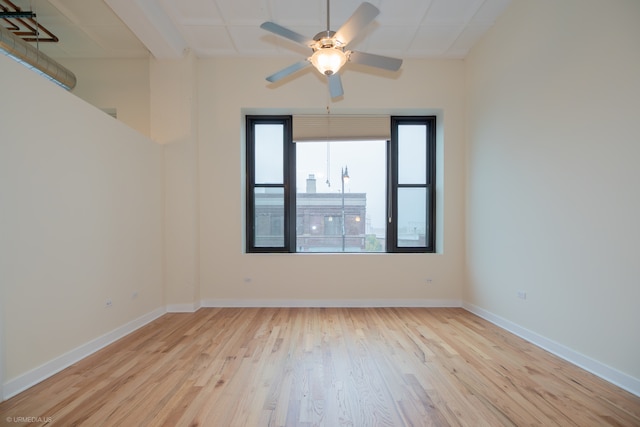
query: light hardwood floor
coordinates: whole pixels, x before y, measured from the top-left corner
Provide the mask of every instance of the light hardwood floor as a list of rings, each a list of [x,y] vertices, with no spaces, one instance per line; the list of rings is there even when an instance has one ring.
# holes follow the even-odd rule
[[[462,309],[386,308],[357,309],[325,308],[215,308],[188,314],[168,314],[21,394],[0,404],[0,422],[12,426],[21,425],[19,417],[42,417],[38,425],[73,426],[356,426],[500,426],[504,425],[585,426],[640,426],[640,399],[544,351]]]

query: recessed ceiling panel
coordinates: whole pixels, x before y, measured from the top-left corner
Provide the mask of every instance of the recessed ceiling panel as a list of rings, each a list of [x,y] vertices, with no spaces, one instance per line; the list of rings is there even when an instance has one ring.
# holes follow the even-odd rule
[[[314,2],[295,0],[270,0],[269,5],[270,15],[265,16],[266,20],[270,20],[284,26],[300,25],[309,26],[317,29],[314,34],[326,28],[326,8],[323,1],[312,1]]]
[[[410,55],[414,57],[426,56],[424,57],[445,56],[447,51],[453,44],[461,32],[463,27],[460,25],[431,25],[427,26],[422,26],[417,32],[410,49]]]
[[[172,16],[174,22],[183,25],[201,25],[205,24],[224,25],[224,22],[218,10],[214,0],[185,0],[181,1],[169,0],[161,0],[168,14]]]
[[[432,2],[431,0],[397,0],[392,2],[388,1],[382,2],[380,9],[381,12],[376,19],[383,26],[389,25],[396,26],[402,25],[417,26],[423,19]]]
[[[259,25],[266,20],[269,15],[266,0],[217,0],[216,3],[224,21],[229,25]]]
[[[480,7],[484,0],[433,0],[433,2],[424,21],[425,24],[431,23],[440,24],[465,23],[469,21]]]
[[[502,14],[511,1],[512,0],[486,0],[478,10],[472,18],[472,22],[488,24],[493,24],[498,16]]]
[[[177,22],[183,24],[206,21],[209,22],[216,22],[222,25],[222,18],[218,12],[218,8],[213,0],[183,0],[179,1],[163,0],[167,10],[170,10],[177,15]]]
[[[332,1],[330,10],[331,18],[331,29],[336,31],[351,17],[358,7],[362,4],[362,0],[342,0],[338,1]],[[371,1],[369,2],[380,8],[380,2]],[[326,11],[322,15],[326,25]],[[321,2],[326,9],[326,1]]]
[[[406,52],[409,48],[417,30],[417,26],[381,26],[365,38],[366,44],[366,48],[368,52],[386,55],[396,55],[400,52]]]
[[[222,51],[227,52],[236,50],[235,49],[225,27],[221,26],[184,26],[184,34],[189,45],[196,49],[202,49],[210,51]]]
[[[278,45],[273,43],[269,43],[265,41],[264,36],[268,33],[258,27],[254,26],[229,26],[228,30],[234,45],[238,52],[253,56],[261,56],[278,55]]]

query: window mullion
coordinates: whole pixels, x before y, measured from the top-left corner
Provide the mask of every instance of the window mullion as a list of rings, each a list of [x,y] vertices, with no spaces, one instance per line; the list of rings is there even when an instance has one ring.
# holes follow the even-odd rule
[[[394,120],[392,120],[391,134],[391,138],[388,142],[387,159],[387,183],[388,187],[387,192],[387,213],[386,236],[386,252],[395,252],[397,236],[395,225],[397,210],[396,200],[397,176],[397,145],[395,142],[397,139],[397,127]]]
[[[287,157],[284,163],[285,171],[284,170],[285,182],[285,245],[288,252],[296,252],[296,161],[296,147],[293,141],[292,118],[287,121],[287,128],[285,132],[284,149],[285,156]]]

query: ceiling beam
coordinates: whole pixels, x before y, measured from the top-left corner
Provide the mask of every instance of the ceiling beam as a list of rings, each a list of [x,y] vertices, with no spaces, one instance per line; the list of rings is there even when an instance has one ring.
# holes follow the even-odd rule
[[[159,2],[151,0],[105,0],[105,2],[146,47],[156,59],[178,59],[183,57],[187,44]]]

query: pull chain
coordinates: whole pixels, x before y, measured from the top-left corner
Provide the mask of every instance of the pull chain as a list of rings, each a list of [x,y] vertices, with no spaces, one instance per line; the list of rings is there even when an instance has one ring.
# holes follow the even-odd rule
[[[328,118],[327,123],[327,130],[326,143],[327,147],[326,160],[327,173],[326,177],[326,184],[329,188],[331,186],[330,179],[330,157],[331,153],[330,146],[331,142],[330,141],[330,132],[331,122],[330,109],[328,104],[326,108]]]

